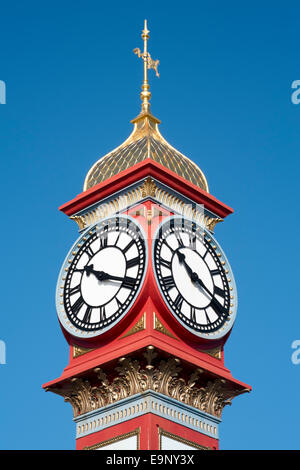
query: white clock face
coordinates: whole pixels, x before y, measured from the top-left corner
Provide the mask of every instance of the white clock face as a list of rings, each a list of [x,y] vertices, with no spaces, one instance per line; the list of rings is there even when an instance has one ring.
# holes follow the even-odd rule
[[[163,296],[170,309],[181,324],[200,337],[215,339],[224,336],[232,326],[236,314],[237,302],[236,290],[232,272],[227,260],[222,250],[210,233],[190,220],[179,217],[172,217],[160,225],[153,244],[153,262],[156,278]]]
[[[73,335],[83,337],[96,336],[106,331],[125,315],[135,299],[141,287],[146,269],[146,247],[145,238],[140,227],[131,218],[116,216],[105,220],[91,228],[83,234],[70,251],[64,264],[59,279],[57,289],[57,308],[59,317],[64,327]]]

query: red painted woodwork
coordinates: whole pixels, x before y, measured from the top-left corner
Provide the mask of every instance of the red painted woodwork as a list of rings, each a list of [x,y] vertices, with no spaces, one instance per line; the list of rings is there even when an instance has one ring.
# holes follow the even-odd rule
[[[62,205],[59,209],[67,215],[70,216],[131,185],[148,176],[155,178],[165,184],[192,200],[198,204],[203,204],[206,208],[222,218],[224,218],[233,212],[233,209],[223,203],[210,194],[189,182],[175,173],[167,169],[158,163],[149,159],[135,165],[129,169],[125,170],[105,181],[83,192],[70,201]]]

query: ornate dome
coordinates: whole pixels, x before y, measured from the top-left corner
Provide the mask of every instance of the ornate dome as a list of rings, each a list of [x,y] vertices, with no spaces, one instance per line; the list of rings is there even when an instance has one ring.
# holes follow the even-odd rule
[[[159,75],[157,69],[159,62],[158,60],[153,60],[147,50],[147,42],[149,38],[146,19],[142,36],[144,43],[144,52],[142,53],[139,48],[134,49],[134,53],[143,59],[144,67],[144,80],[142,86],[141,98],[142,102],[142,110],[138,117],[131,121],[134,125],[133,131],[127,140],[117,148],[103,157],[92,166],[85,179],[84,186],[84,191],[131,167],[140,162],[150,159],[162,165],[166,168],[182,177],[191,183],[208,192],[208,185],[205,177],[203,173],[197,165],[170,145],[161,135],[158,128],[160,121],[151,114],[149,101],[151,97],[147,76],[147,69],[154,69],[158,77]]]
[[[150,112],[142,112],[137,118],[131,121],[134,125],[133,132],[123,144],[96,162],[89,171],[84,182],[84,191],[129,168],[138,163],[150,159],[162,165],[202,189],[208,192],[208,185],[205,176],[198,166],[185,156],[171,146],[161,135],[158,128],[160,121],[153,116]]]

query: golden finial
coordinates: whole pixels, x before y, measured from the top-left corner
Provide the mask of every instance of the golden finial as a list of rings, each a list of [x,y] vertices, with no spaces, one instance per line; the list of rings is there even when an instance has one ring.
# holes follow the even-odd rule
[[[144,52],[142,53],[138,47],[133,51],[138,57],[142,57],[144,64],[144,80],[142,86],[141,98],[142,102],[142,112],[147,112],[150,108],[150,103],[149,103],[151,96],[149,89],[150,88],[147,77],[147,69],[154,69],[158,78],[159,74],[157,68],[159,64],[159,60],[153,60],[147,50],[147,42],[149,38],[149,31],[147,28],[147,20],[145,20],[144,25],[144,29],[142,32],[142,37],[144,41]]]

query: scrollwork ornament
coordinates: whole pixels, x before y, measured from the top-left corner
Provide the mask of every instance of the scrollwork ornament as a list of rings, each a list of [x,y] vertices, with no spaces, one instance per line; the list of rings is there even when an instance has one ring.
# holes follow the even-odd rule
[[[49,388],[48,390],[63,396],[65,400],[72,405],[75,417],[96,409],[101,408],[133,395],[150,390],[163,394],[181,402],[217,417],[221,417],[222,411],[225,405],[230,404],[232,399],[239,394],[249,391],[248,389],[237,390],[231,383],[223,379],[217,378],[213,380],[200,381],[202,370],[196,369],[187,379],[183,377],[181,364],[179,359],[174,357],[162,360],[157,364],[152,363],[158,356],[153,347],[149,346],[144,354],[147,364],[143,365],[144,361],[140,359],[134,359],[126,357],[119,359],[119,363],[115,370],[115,376],[109,380],[105,372],[100,368],[94,369],[95,377],[95,384],[91,384],[90,379],[73,378],[61,388]]]

